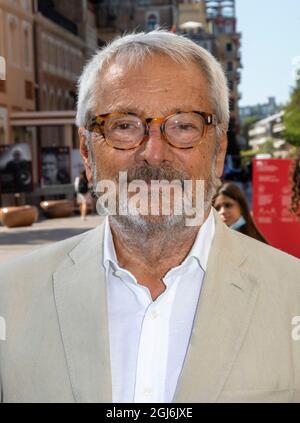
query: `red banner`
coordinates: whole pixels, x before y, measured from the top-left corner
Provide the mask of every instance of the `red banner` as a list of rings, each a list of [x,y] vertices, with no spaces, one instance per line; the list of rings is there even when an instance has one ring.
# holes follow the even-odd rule
[[[294,161],[290,159],[255,159],[253,162],[253,215],[255,222],[268,241],[272,246],[297,257],[300,258],[300,219],[295,216],[290,210],[292,193],[292,176]]]

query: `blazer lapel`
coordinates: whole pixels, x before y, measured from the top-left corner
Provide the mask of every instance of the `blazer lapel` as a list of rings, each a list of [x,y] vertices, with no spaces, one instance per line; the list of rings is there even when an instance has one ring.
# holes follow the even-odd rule
[[[105,282],[105,272],[101,262],[102,258],[103,224],[88,233],[74,249],[70,252],[69,256],[59,270],[53,275],[54,283],[54,292],[61,333],[74,397],[76,402],[111,402],[111,383],[108,327]]]
[[[184,366],[178,383],[174,402],[216,402],[240,348],[248,327],[254,308],[258,291],[257,282],[248,274],[242,272],[241,265],[246,259],[246,254],[238,237],[220,221],[215,212],[216,231],[208,261],[208,265],[196,313],[194,326]]]

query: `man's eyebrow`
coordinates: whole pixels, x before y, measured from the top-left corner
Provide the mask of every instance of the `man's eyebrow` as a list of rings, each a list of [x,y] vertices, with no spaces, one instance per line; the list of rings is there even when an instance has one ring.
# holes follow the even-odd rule
[[[124,113],[128,112],[130,113],[134,113],[141,116],[147,115],[146,114],[143,110],[136,107],[128,106],[129,107],[120,106],[122,107],[117,107],[112,110],[108,111],[108,113],[113,113],[117,112]],[[189,111],[198,110],[199,108],[200,107],[196,108],[191,106],[189,107],[177,107],[168,109],[160,110],[162,111],[156,113],[157,115],[159,114],[163,114],[161,115],[166,116],[182,111]]]

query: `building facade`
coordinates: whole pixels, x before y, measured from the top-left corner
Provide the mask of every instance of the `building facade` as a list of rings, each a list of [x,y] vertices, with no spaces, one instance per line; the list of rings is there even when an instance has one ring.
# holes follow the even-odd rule
[[[28,144],[31,152],[33,185],[36,194],[42,181],[41,166],[42,148],[68,148],[70,152],[79,145],[78,137],[74,119],[76,102],[77,81],[85,62],[99,47],[93,1],[85,0],[0,0],[0,54],[1,58],[0,103],[0,144]],[[10,203],[9,196],[2,194],[2,201]],[[6,63],[6,72],[3,76],[3,63]]]
[[[227,78],[230,95],[230,120],[228,136],[229,140],[227,153],[238,158],[240,149],[239,144],[239,139],[240,127],[238,102],[241,96],[238,88],[241,80],[240,68],[242,67],[241,61],[240,44],[241,34],[237,32],[236,27],[235,0],[179,0],[178,32],[187,36],[199,45],[212,53],[221,64],[226,74]]]
[[[31,130],[26,128],[18,129],[13,129],[10,124],[11,115],[15,112],[20,111],[34,111],[36,107],[35,102],[35,73],[33,27],[33,5],[31,0],[0,0],[0,55],[6,67],[5,77],[0,81],[0,144],[16,143],[21,142],[30,142],[32,135]]]
[[[247,118],[252,117],[257,117],[257,119],[263,119],[275,114],[279,112],[282,107],[282,106],[277,104],[276,101],[275,97],[268,97],[268,101],[266,103],[258,104],[250,106],[246,106],[240,107],[240,117],[242,124]]]
[[[253,124],[249,130],[249,144],[252,148],[252,149],[256,150],[267,142],[272,142],[275,149],[279,149],[277,156],[280,154],[284,156],[284,152],[288,153],[288,145],[284,139],[284,129],[285,129],[283,121],[284,111],[279,112],[260,120]]]
[[[67,13],[63,6],[67,2],[48,2],[44,0],[36,3],[36,12],[34,17],[35,27],[35,46],[36,68],[37,94],[37,109],[40,111],[53,111],[74,110],[76,99],[76,84],[83,67],[85,61],[87,48],[84,40],[79,33],[80,13],[82,10],[79,6],[81,2],[74,3],[74,8],[70,7],[69,18],[62,13]],[[38,148],[60,146],[64,145],[73,146],[73,139],[76,140],[75,133],[67,140],[65,136],[66,134],[63,126],[45,126],[39,128],[38,139]],[[73,127],[68,130],[74,132]]]
[[[116,36],[129,31],[140,30],[150,31],[158,27],[163,27],[170,30],[175,24],[177,20],[177,0],[94,0],[95,9],[97,18],[98,36],[103,42],[109,41]]]

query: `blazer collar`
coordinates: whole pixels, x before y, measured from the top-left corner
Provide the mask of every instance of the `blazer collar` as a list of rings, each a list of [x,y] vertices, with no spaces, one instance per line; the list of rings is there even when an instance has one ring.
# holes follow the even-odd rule
[[[216,232],[209,257],[208,264],[196,313],[194,325],[188,350],[182,372],[178,383],[174,402],[215,402],[220,394],[244,339],[256,302],[258,291],[258,283],[252,275],[242,269],[247,255],[239,236],[221,221],[215,210]]]
[[[60,268],[53,274],[54,286],[54,293],[62,339],[74,397],[76,402],[112,402],[108,327],[107,314],[107,307],[105,283],[105,274],[101,259],[102,255],[103,231],[103,224],[95,229],[86,233],[78,245],[70,252],[68,257]]]

